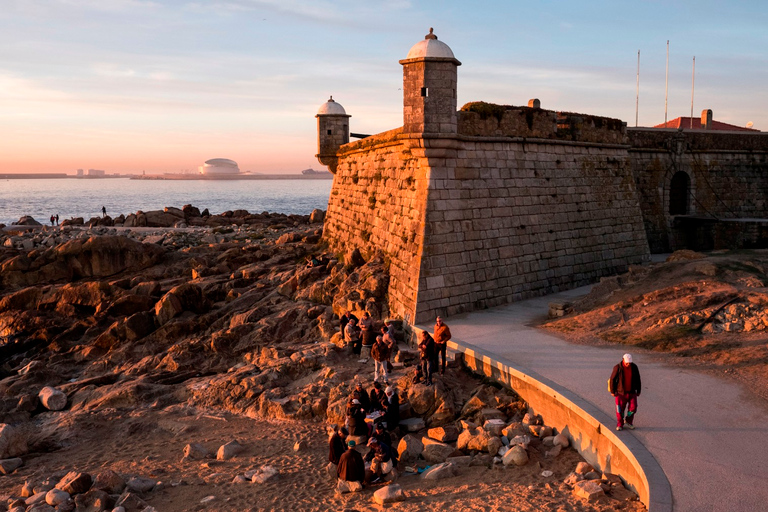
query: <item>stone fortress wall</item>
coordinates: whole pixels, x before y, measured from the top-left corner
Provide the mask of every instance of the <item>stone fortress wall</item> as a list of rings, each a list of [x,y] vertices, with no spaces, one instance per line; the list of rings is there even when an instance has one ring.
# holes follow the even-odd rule
[[[767,134],[750,134],[684,133],[676,130],[628,129],[621,120],[541,109],[537,99],[524,108],[475,102],[456,109],[457,66],[453,52],[430,32],[403,60],[403,127],[347,144],[349,115],[338,105],[323,105],[318,113],[318,159],[335,174],[323,237],[333,251],[348,253],[358,248],[366,258],[379,249],[390,259],[389,312],[412,324],[434,319],[436,314],[451,315],[591,283],[649,259],[649,240],[653,250],[678,247],[674,216],[669,213],[671,180],[675,169],[689,169],[688,203],[698,205],[687,213],[704,210],[763,217],[768,206],[765,153]]]
[[[687,130],[634,128],[628,130],[630,160],[637,185],[649,244],[652,252],[668,252],[686,247],[706,249],[746,245],[732,239],[717,245],[713,239],[709,247],[693,247],[697,241],[690,238],[700,229],[706,228],[705,236],[713,236],[713,231],[743,229],[744,222],[720,222],[715,226],[712,220],[731,221],[736,219],[765,218],[768,211],[768,133],[754,132],[696,131]],[[674,176],[679,173],[688,181],[688,190],[682,195],[683,203],[675,210],[671,184]],[[687,219],[681,215],[695,216],[700,219]]]

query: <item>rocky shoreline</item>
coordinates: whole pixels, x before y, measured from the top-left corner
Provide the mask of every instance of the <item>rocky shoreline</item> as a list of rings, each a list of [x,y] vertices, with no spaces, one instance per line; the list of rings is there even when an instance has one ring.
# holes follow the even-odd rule
[[[343,509],[349,502],[365,509],[373,498],[369,490],[354,496],[337,496],[322,469],[328,442],[323,425],[344,422],[344,409],[355,375],[370,380],[373,363],[352,358],[338,335],[338,315],[342,310],[368,311],[378,323],[386,319],[387,261],[381,254],[364,261],[357,250],[344,255],[327,254],[321,242],[323,211],[307,216],[234,212],[211,216],[187,207],[109,219],[32,228],[13,226],[0,232],[0,463],[0,510],[147,510],[258,510],[289,502],[297,510]],[[579,458],[512,393],[485,384],[455,365],[432,387],[412,383],[413,354],[400,331],[400,353],[391,379],[401,395],[403,424],[396,434],[402,477],[387,490],[404,489],[402,510],[416,510],[467,479],[494,493],[514,487],[520,503],[537,502],[554,510],[644,509],[614,476],[574,470]],[[300,481],[317,489],[313,497],[286,497],[272,480],[289,485]],[[433,482],[408,473],[425,467],[442,476]],[[256,482],[259,490],[239,492],[228,486]],[[304,461],[306,475],[292,473],[293,459]],[[271,434],[255,444],[253,425]],[[323,263],[320,267],[306,267],[305,258],[316,255]],[[198,485],[215,498],[199,497]],[[164,448],[183,444],[173,455]],[[271,446],[282,446],[282,452],[270,452]],[[158,439],[144,439],[143,431]]]

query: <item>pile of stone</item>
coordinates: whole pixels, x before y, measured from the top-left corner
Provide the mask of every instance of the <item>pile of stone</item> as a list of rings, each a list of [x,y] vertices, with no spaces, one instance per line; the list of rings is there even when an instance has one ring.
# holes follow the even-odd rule
[[[5,498],[4,505],[9,512],[72,512],[76,510],[126,512],[155,512],[154,508],[148,505],[145,500],[151,493],[162,488],[164,484],[153,479],[130,475],[122,475],[107,469],[94,476],[78,471],[64,471],[54,473],[42,479],[28,480],[23,484],[17,495]]]
[[[586,462],[579,462],[573,472],[572,472],[565,478],[564,483],[573,489],[573,494],[577,497],[592,502],[607,494],[615,494],[616,491],[625,489],[621,478],[617,475],[610,473],[601,473]]]

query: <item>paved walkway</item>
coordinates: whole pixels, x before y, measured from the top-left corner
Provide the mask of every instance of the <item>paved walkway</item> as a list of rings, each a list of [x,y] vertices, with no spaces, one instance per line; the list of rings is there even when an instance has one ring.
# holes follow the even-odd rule
[[[634,436],[645,445],[664,470],[672,488],[675,511],[751,511],[768,510],[768,406],[743,390],[738,384],[694,370],[680,368],[665,364],[663,355],[631,350],[642,375],[643,390],[639,400],[635,431],[622,431],[619,436]],[[444,318],[457,342],[465,341],[506,358],[520,367],[537,373],[572,391],[605,412],[605,417],[596,418],[611,428],[615,428],[614,405],[605,385],[612,369],[627,349],[621,346],[597,347],[574,344],[527,325],[546,317],[549,302],[556,299],[572,298],[587,293],[588,287],[525,301],[497,308]]]

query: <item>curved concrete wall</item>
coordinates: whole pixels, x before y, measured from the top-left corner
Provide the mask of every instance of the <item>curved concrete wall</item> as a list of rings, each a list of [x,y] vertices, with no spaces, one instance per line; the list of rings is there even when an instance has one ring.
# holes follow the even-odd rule
[[[474,371],[489,377],[517,392],[529,405],[534,412],[543,416],[547,424],[566,434],[574,447],[590,464],[602,471],[620,475],[631,489],[636,492],[650,512],[672,512],[672,497],[670,485],[662,469],[654,458],[636,438],[627,436],[620,439],[610,427],[610,419],[601,411],[588,402],[555,383],[534,373],[515,366],[508,360],[467,343],[451,339],[448,343],[449,350],[463,354],[464,364]],[[414,335],[419,336],[422,328],[413,326]]]

